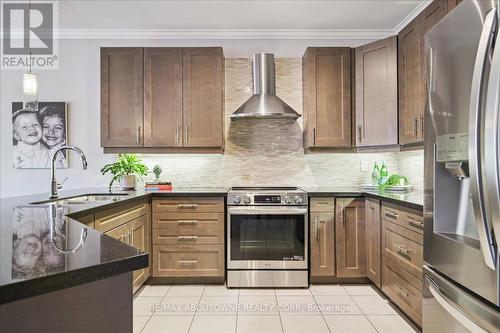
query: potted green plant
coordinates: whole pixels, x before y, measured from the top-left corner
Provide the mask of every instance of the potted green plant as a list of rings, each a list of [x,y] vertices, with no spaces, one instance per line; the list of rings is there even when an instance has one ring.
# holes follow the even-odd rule
[[[155,176],[155,181],[158,182],[159,182],[160,178],[160,176],[163,170],[162,169],[160,165],[156,164],[153,169],[153,172]]]
[[[100,171],[104,175],[108,174],[108,173],[112,174],[112,178],[109,184],[110,191],[114,182],[119,180],[123,190],[136,188],[136,176],[145,176],[147,173],[147,168],[138,157],[134,154],[119,154],[116,162],[105,165]]]

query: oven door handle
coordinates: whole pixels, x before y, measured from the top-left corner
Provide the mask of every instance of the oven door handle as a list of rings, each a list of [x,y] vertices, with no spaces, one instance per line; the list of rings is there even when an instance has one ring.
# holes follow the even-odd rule
[[[251,207],[247,206],[243,207],[228,207],[228,213],[231,215],[255,215],[259,214],[272,215],[306,215],[308,211],[308,207],[298,207],[278,206],[274,207],[250,206]]]

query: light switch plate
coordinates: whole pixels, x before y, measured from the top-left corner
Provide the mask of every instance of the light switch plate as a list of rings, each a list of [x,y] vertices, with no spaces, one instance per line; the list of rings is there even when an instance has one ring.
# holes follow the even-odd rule
[[[360,167],[361,171],[368,171],[368,162],[366,161],[361,161],[361,163]]]

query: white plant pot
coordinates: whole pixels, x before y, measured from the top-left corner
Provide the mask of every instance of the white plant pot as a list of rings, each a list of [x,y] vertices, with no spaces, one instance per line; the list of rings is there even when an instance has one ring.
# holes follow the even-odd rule
[[[120,184],[123,190],[128,190],[135,189],[136,185],[136,176],[134,175],[127,175],[121,179]]]

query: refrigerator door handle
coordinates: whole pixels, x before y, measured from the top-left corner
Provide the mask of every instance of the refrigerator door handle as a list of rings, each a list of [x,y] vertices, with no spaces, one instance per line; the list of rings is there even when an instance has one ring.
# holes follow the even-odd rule
[[[493,53],[491,66],[487,89],[485,116],[485,151],[484,155],[485,165],[485,184],[488,203],[488,207],[491,213],[491,219],[496,240],[496,244],[500,244],[500,168],[499,164],[500,134],[499,130],[500,122],[500,114],[499,110],[500,102],[500,35],[497,31],[495,46]]]
[[[481,249],[485,263],[490,268],[495,270],[495,256],[496,256],[491,233],[491,228],[487,219],[481,175],[481,170],[482,148],[480,131],[481,127],[483,106],[482,99],[483,84],[482,83],[486,60],[488,56],[497,23],[496,9],[494,8],[487,13],[485,20],[479,43],[475,62],[471,88],[469,124],[469,169],[471,184],[471,190],[474,213]]]
[[[470,319],[456,306],[444,295],[442,294],[437,285],[429,276],[425,276],[425,281],[428,288],[430,292],[436,301],[456,320],[469,330],[474,333],[489,333],[479,326]]]

